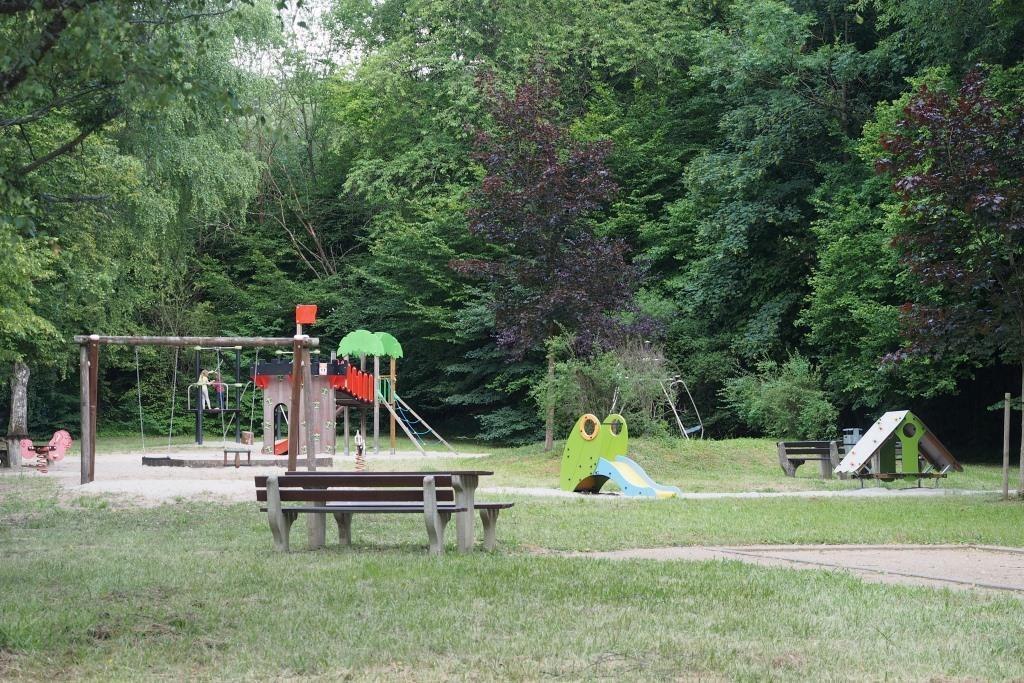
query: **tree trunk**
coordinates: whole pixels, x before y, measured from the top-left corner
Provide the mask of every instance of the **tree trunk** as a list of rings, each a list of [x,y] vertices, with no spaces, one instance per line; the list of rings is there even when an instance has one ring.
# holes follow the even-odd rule
[[[553,448],[553,434],[555,409],[553,396],[554,386],[554,380],[555,360],[553,348],[549,348],[548,352],[547,377],[547,405],[545,431],[545,440],[544,451],[551,451]]]
[[[27,421],[28,397],[27,391],[30,374],[28,366],[20,361],[16,361],[13,365],[12,375],[10,381],[11,394],[10,407],[10,418],[7,430],[6,441],[8,456],[7,462],[9,467],[20,467],[21,463],[19,441],[28,437]]]

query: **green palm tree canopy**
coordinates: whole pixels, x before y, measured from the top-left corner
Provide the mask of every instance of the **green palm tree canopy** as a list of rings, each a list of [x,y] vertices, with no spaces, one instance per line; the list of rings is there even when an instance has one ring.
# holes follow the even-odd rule
[[[388,332],[376,332],[375,334],[380,341],[384,350],[384,355],[393,358],[402,358],[404,354],[402,347],[398,340]]]
[[[362,329],[358,329],[347,334],[341,341],[338,348],[338,356],[382,356],[386,355],[384,348],[379,338],[373,333],[368,330]]]

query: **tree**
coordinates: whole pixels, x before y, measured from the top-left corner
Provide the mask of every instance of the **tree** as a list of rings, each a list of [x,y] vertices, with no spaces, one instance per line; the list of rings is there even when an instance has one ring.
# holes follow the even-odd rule
[[[978,68],[968,73],[956,93],[923,84],[903,110],[904,116],[881,141],[886,154],[877,161],[877,169],[894,177],[893,187],[908,218],[894,241],[903,262],[925,288],[924,295],[903,305],[901,312],[904,332],[910,341],[908,352],[940,357],[959,353],[975,359],[997,358],[1021,365],[1024,392],[1024,188],[1019,180],[1024,176],[1024,105],[1017,95],[1006,105],[986,92],[986,75]]]
[[[250,44],[254,25],[266,30],[273,15],[266,6],[239,12],[233,0],[122,3],[109,0],[49,0],[0,3],[0,241],[0,290],[5,294],[0,316],[0,362],[11,368],[10,432],[23,434],[27,423],[29,364],[34,378],[63,379],[69,364],[68,335],[103,324],[140,327],[157,316],[159,297],[178,286],[186,270],[182,259],[201,238],[198,233],[244,203],[255,180],[255,168],[225,113],[238,113],[240,73],[230,60],[237,45]]]
[[[530,80],[521,84],[511,96],[499,90],[493,73],[484,73],[479,82],[495,125],[493,131],[478,131],[474,155],[486,173],[469,210],[470,233],[500,247],[494,258],[461,260],[453,264],[459,271],[486,276],[495,286],[494,308],[498,344],[520,357],[562,332],[574,332],[584,349],[594,347],[621,334],[623,321],[615,315],[630,307],[638,273],[628,261],[625,241],[596,236],[588,228],[586,220],[604,208],[617,190],[606,162],[612,146],[606,141],[588,142],[573,140],[557,114],[558,87],[549,73],[537,66]],[[553,447],[553,405],[547,411],[545,449]],[[548,382],[555,371],[554,349],[547,349]]]
[[[844,156],[847,136],[855,134],[879,93],[887,94],[888,79],[877,76],[877,58],[857,51],[857,43],[871,45],[872,29],[857,22],[849,3],[785,3],[771,0],[724,5],[720,19],[695,32],[693,43],[698,46],[689,75],[689,89],[702,92],[705,128],[695,132],[689,144],[702,146],[684,168],[685,193],[666,205],[661,233],[655,234],[648,248],[663,264],[669,256],[674,261],[660,279],[664,293],[676,302],[678,313],[672,320],[667,351],[693,382],[701,405],[720,403],[718,390],[736,369],[751,370],[765,357],[780,361],[803,344],[803,332],[796,323],[807,294],[807,284],[818,246],[811,225],[817,208],[809,201],[821,181],[824,166]],[[722,429],[730,411],[713,410],[707,422]],[[793,8],[811,5],[823,15],[801,14]]]

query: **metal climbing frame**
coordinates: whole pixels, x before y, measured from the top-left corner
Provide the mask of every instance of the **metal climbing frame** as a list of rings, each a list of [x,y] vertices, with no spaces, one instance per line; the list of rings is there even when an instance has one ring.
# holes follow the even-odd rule
[[[241,346],[207,346],[195,345],[194,350],[195,365],[194,370],[195,382],[188,388],[196,387],[197,395],[194,407],[191,403],[191,393],[188,394],[189,407],[195,414],[195,441],[197,445],[203,445],[204,441],[203,427],[204,413],[208,412],[220,414],[222,426],[222,439],[226,440],[226,432],[225,415],[230,413],[234,422],[236,443],[241,441],[241,424],[238,418],[242,413],[241,392],[235,392],[235,405],[231,408],[230,393],[225,386],[225,402],[224,407],[216,407],[204,408],[203,398],[200,394],[199,383],[200,375],[203,370],[202,363],[202,351],[215,351],[217,358],[215,372],[219,375],[222,366],[221,357],[221,351],[234,351],[234,376],[237,380],[242,377],[241,364]]]
[[[698,438],[703,438],[704,434],[704,427],[703,422],[691,393],[683,379],[678,376],[674,376],[666,380],[660,382],[661,388],[668,402],[678,427],[682,436],[688,439],[694,434],[699,433]],[[668,389],[672,389],[678,392],[677,385],[681,385],[688,397],[698,424],[692,427],[688,427],[684,426],[672,394]]]

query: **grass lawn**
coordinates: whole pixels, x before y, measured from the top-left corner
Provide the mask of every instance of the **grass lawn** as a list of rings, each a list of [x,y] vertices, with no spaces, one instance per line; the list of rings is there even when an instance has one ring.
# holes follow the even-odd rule
[[[227,505],[180,503],[148,509],[122,508],[93,497],[62,498],[51,481],[29,477],[0,481],[0,679],[235,679],[520,680],[589,678],[751,680],[1011,679],[1024,677],[1024,600],[1003,595],[872,584],[841,574],[756,567],[735,562],[618,562],[565,557],[538,551],[604,549],[676,544],[799,542],[976,542],[1024,546],[1024,505],[975,496],[909,500],[817,499],[675,501],[515,498],[518,506],[499,522],[500,552],[427,558],[422,520],[413,516],[357,516],[353,551],[330,545],[325,551],[274,554],[266,521],[253,504]],[[303,546],[304,530],[294,529],[295,546]]]
[[[818,462],[809,462],[800,467],[795,478],[785,477],[778,463],[776,442],[766,439],[686,440],[675,438],[655,439],[631,438],[629,456],[639,463],[656,482],[678,486],[686,492],[838,490],[860,488],[859,481],[820,480]],[[504,449],[475,444],[465,450],[490,453],[487,458],[467,460],[458,465],[493,470],[497,476],[488,479],[487,485],[539,487],[558,487],[562,442],[557,442],[553,451],[546,453],[538,446]],[[979,490],[995,490],[1001,488],[1001,471],[998,466],[967,463],[963,473],[952,473],[940,483],[940,487]],[[907,481],[883,485],[888,488],[906,488]],[[1016,470],[1011,479],[1016,482]],[[454,466],[450,461],[445,467]],[[867,486],[879,486],[872,482]]]

